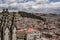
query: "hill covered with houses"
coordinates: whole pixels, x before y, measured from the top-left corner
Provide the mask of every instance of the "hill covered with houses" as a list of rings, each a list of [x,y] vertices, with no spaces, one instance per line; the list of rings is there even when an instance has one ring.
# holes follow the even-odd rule
[[[17,28],[18,31],[19,30],[23,29],[21,30],[32,28],[40,31],[41,33],[41,38],[44,39],[44,38],[47,39],[51,40],[49,39],[54,40],[52,39],[58,40],[56,39],[60,40],[60,14],[54,14],[50,13],[50,14],[36,13],[29,13],[20,11],[18,12],[9,12],[9,16],[8,14],[9,18],[9,20],[13,20],[11,19],[13,14],[15,14],[16,18],[16,24],[15,24]],[[3,13],[1,11],[0,16],[0,25],[1,23],[2,15]],[[19,34],[17,30],[17,34],[18,35]],[[25,34],[24,31],[23,33]],[[11,24],[11,23],[10,22],[10,24]]]

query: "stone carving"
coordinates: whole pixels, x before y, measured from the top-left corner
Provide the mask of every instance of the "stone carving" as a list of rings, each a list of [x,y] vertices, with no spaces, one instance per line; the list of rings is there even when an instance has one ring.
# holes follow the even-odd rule
[[[9,40],[9,29],[7,27],[5,31],[4,34],[5,32],[4,39],[5,40]]]
[[[14,12],[12,18],[11,16],[12,20],[9,20],[9,14],[8,9],[3,9],[2,15],[1,26],[0,24],[1,28],[1,40],[16,40],[16,27],[14,26],[15,24],[15,16]],[[10,25],[9,26],[9,24],[10,24]]]
[[[13,29],[12,40],[16,40],[16,28]]]

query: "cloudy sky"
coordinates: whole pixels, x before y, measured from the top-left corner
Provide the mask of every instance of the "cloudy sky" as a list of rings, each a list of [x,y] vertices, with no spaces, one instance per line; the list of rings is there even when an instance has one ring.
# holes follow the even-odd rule
[[[60,13],[60,0],[0,0],[0,12],[3,8],[7,8],[11,11],[13,10],[16,11],[24,11],[29,12],[42,13]]]

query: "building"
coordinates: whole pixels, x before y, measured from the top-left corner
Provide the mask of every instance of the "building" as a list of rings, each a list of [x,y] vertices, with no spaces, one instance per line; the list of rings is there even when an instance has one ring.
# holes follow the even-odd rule
[[[17,35],[20,39],[27,40],[40,40],[40,35],[41,35],[40,31],[37,30],[33,28],[27,28],[29,29],[25,29],[17,30]]]
[[[40,40],[40,35],[41,35],[40,31],[36,30],[32,28],[29,28],[27,34],[27,40]]]
[[[26,40],[26,36],[25,38],[26,34],[26,30],[25,32],[22,28],[21,30],[17,30],[17,39],[22,40]]]

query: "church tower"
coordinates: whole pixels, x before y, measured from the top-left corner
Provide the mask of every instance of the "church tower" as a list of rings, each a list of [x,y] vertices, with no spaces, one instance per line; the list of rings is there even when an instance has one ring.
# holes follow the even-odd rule
[[[2,14],[1,27],[1,40],[16,40],[16,32],[15,19],[15,14],[13,13],[12,21],[11,19],[10,21],[9,19],[9,13],[7,7],[5,10],[4,8]],[[12,22],[11,23],[9,22],[11,21]],[[10,25],[8,24],[12,24]]]
[[[2,12],[2,20],[1,20],[1,40],[5,40],[8,36],[7,36],[8,35],[9,28],[8,28],[7,24],[8,24],[8,15],[9,13],[6,12],[7,11],[7,9],[6,10],[4,8]],[[7,30],[8,30],[8,31]],[[6,37],[7,36],[7,37]],[[7,40],[8,40],[8,39]]]

